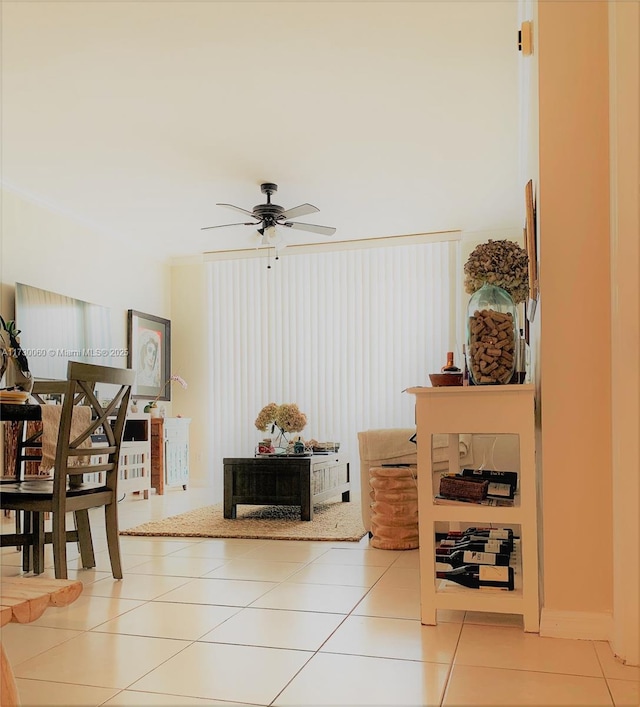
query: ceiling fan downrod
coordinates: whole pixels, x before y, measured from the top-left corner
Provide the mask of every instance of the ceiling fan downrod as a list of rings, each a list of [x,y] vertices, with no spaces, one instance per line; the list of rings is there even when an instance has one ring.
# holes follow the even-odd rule
[[[270,200],[271,194],[275,193],[279,187],[274,183],[263,183],[260,188],[262,193],[264,193],[267,197],[267,203],[271,203]]]

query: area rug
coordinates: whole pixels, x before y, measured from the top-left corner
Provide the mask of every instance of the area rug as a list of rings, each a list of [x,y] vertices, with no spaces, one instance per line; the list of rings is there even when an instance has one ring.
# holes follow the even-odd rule
[[[237,519],[224,519],[222,504],[205,507],[160,520],[148,522],[132,528],[121,531],[120,535],[190,537],[234,538],[329,541],[359,541],[366,533],[362,523],[360,504],[352,502],[344,503],[338,500],[314,506],[313,521],[301,521],[299,506],[237,506]]]

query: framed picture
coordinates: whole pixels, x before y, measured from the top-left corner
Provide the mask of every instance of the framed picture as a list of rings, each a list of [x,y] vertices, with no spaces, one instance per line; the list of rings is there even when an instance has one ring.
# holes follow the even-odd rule
[[[525,191],[526,219],[525,226],[525,244],[528,257],[529,299],[533,301],[537,300],[538,293],[539,289],[538,284],[537,257],[536,232],[536,219],[533,190],[533,183],[530,179],[526,184]]]
[[[156,399],[166,401],[170,400],[171,386],[167,384],[171,376],[170,343],[170,320],[133,310],[128,310],[128,351],[127,366],[137,371],[136,380],[132,393],[132,399]]]

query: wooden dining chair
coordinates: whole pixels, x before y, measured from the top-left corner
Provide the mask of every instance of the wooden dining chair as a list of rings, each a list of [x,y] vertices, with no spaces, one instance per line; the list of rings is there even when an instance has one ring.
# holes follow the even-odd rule
[[[42,423],[21,421],[17,439],[14,470],[14,480],[20,482],[28,480],[43,480],[51,477],[51,473],[45,472],[33,473],[33,465],[41,466],[42,458]],[[80,509],[74,513],[75,529],[67,531],[67,542],[76,542],[79,546],[83,568],[87,569],[95,567],[95,559],[87,509]],[[34,515],[28,511],[16,511],[16,533],[21,534],[30,540],[22,545],[23,557],[23,571],[33,571],[37,574],[43,571],[39,566],[42,560],[33,550]],[[67,389],[67,381],[46,381],[36,380],[30,396],[40,405],[46,404],[49,396],[57,396],[61,402]],[[74,405],[86,404],[86,396],[83,390],[74,396]],[[34,519],[43,524],[46,514],[40,514]],[[45,543],[52,542],[51,533],[45,533]],[[93,391],[95,384],[89,382],[89,387]]]
[[[62,401],[52,480],[28,480],[0,486],[0,508],[30,513],[30,527],[25,529],[33,544],[33,571],[40,574],[44,568],[44,543],[52,541],[56,578],[67,579],[67,556],[66,545],[69,540],[79,540],[83,563],[94,563],[88,509],[104,506],[107,542],[113,576],[122,579],[118,529],[117,488],[120,451],[131,390],[135,377],[135,371],[70,361]],[[103,407],[94,394],[96,384],[118,386],[110,404]],[[73,412],[80,397],[91,412],[81,424]],[[66,516],[67,512],[74,512],[76,520],[76,531],[66,531]],[[91,436],[98,432],[103,433],[107,443],[100,446],[91,446]],[[104,481],[90,482],[84,480],[82,475],[100,473],[104,475]],[[50,534],[44,531],[44,513],[51,514],[52,529]],[[98,463],[91,463],[98,456]]]

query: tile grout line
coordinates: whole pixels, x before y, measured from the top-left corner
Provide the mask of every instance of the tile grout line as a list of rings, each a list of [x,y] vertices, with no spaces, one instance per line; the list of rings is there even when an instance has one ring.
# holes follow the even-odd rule
[[[443,707],[447,692],[450,682],[455,660],[465,623],[466,614],[465,610],[462,620],[455,647],[451,658],[442,692],[442,695],[440,701],[440,707]]]

